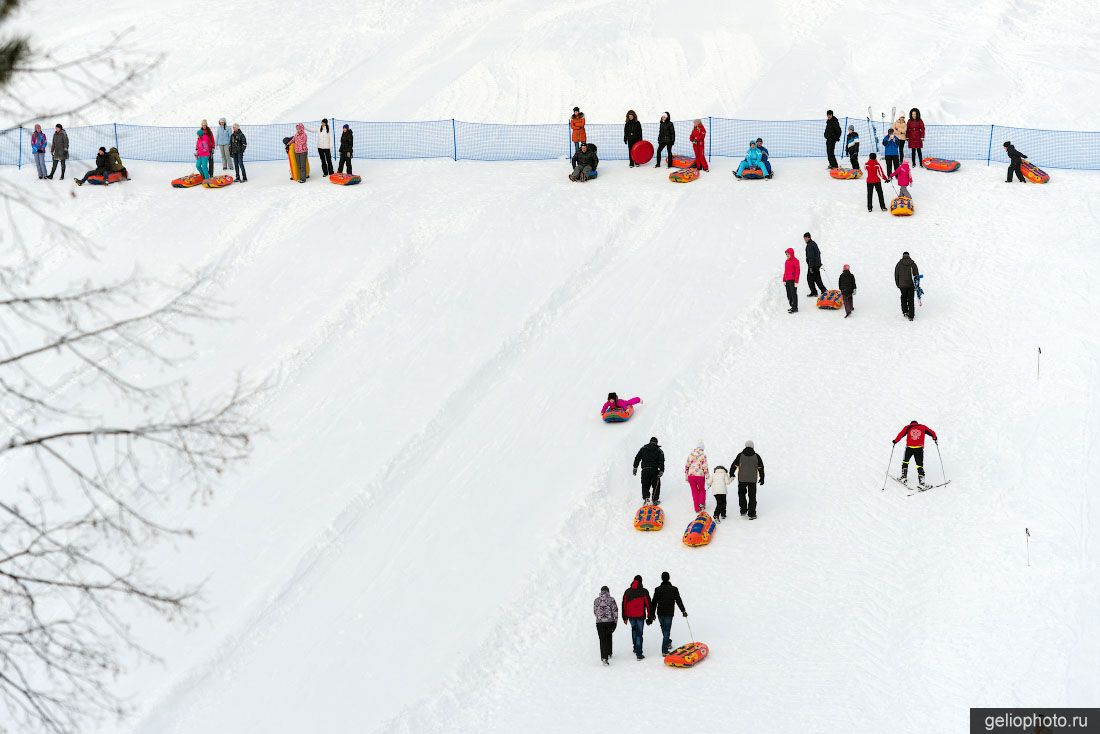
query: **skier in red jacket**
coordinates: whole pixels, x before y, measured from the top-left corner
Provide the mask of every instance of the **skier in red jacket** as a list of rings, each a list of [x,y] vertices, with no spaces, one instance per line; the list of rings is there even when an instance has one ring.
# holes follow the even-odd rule
[[[651,614],[651,597],[649,592],[643,585],[642,576],[636,575],[628,589],[624,592],[621,607],[621,612],[623,620],[631,629],[633,648],[638,660],[644,659],[643,648],[643,638],[644,626],[648,623],[652,623]]]
[[[934,442],[938,442],[938,438],[935,432],[929,427],[914,420],[902,429],[892,442],[895,446],[902,438],[906,438],[906,448],[903,459],[900,479],[904,482],[906,478],[910,459],[914,457],[918,474],[918,481],[921,486],[925,485],[925,473],[923,465],[925,436],[931,436]]]

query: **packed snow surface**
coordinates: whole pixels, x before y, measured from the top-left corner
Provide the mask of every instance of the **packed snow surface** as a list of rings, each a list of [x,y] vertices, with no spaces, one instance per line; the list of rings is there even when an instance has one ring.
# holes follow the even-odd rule
[[[256,415],[271,431],[210,503],[170,519],[196,527],[198,539],[162,549],[154,559],[166,580],[206,580],[203,616],[189,629],[136,622],[166,664],[138,666],[118,683],[140,710],[121,730],[135,734],[613,730],[632,720],[663,728],[697,717],[715,731],[964,731],[970,706],[1095,705],[1100,678],[1097,474],[1100,334],[1091,308],[1100,175],[1060,171],[1048,186],[1004,184],[1003,168],[967,163],[954,175],[917,171],[913,218],[866,212],[863,183],[828,179],[823,160],[778,160],[775,180],[737,182],[728,172],[737,161],[717,160],[699,182],[673,186],[664,171],[607,161],[591,184],[570,184],[564,163],[355,162],[363,185],[291,184],[284,164],[253,164],[248,183],[217,190],[169,188],[181,166],[139,164],[129,184],[42,196],[103,248],[97,262],[76,261],[57,245],[39,247],[50,279],[215,268],[208,295],[227,304],[233,320],[196,325],[191,381],[197,392],[224,385],[238,369],[274,380]],[[198,12],[193,4],[120,0],[108,9],[39,3],[32,13],[54,42],[75,43],[105,29],[134,24],[138,41],[168,55],[128,115],[163,124],[225,114],[262,122],[338,112],[376,119],[448,117],[502,121],[558,121],[577,103],[595,120],[619,120],[624,109],[782,118],[819,117],[824,108],[921,106],[927,119],[1095,128],[1094,65],[1079,57],[1100,12],[1093,3],[870,5],[700,3],[366,2],[341,8],[243,1],[179,38]],[[666,569],[683,594],[695,638],[710,644],[711,656],[693,671],[662,666],[657,624],[646,629],[646,661],[636,662],[621,624],[610,669],[601,666],[590,604],[603,583],[618,597],[638,572],[652,589]],[[681,463],[700,437],[713,464],[729,462],[750,438],[768,466],[756,522],[730,515],[707,548],[687,549],[679,537],[693,515]],[[807,229],[821,246],[829,286],[848,262],[858,282],[854,316],[815,309],[800,283],[801,312],[788,316],[780,277],[785,247],[801,248]],[[927,447],[929,477],[952,484],[914,496],[884,479],[894,434],[914,418],[938,431],[943,459]],[[650,436],[659,436],[667,457],[664,531],[638,534],[630,525],[641,496],[629,462]],[[914,323],[901,318],[892,269],[904,249],[919,263],[926,293]],[[645,399],[631,422],[607,426],[596,414],[608,390]],[[216,61],[189,53],[193,41],[219,51]],[[689,640],[684,619],[675,619],[673,642]]]

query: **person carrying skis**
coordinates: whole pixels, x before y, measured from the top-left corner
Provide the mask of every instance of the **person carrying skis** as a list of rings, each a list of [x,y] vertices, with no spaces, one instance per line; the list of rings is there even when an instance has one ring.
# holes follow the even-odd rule
[[[640,142],[643,138],[643,133],[641,124],[634,110],[628,110],[625,121],[624,128],[624,142],[628,149],[628,155],[629,167],[635,167],[636,165],[631,154],[631,151],[635,143]]]
[[[736,456],[730,468],[730,476],[736,476],[738,483],[738,495],[740,514],[754,520],[757,516],[757,503],[756,494],[757,482],[763,486],[765,478],[764,465],[761,456],[755,452],[753,441],[747,440],[743,451]]]
[[[923,141],[925,134],[925,126],[918,108],[912,108],[909,113],[909,118],[906,122],[906,137],[911,153],[911,157],[913,165],[917,165],[919,159],[919,164],[923,169]]]
[[[915,460],[918,476],[918,482],[922,487],[926,486],[925,479],[925,472],[923,464],[925,436],[931,436],[934,442],[938,443],[938,438],[935,432],[929,427],[913,419],[910,424],[902,428],[893,441],[895,446],[902,438],[906,438],[906,447],[902,463],[902,469],[900,479],[903,483],[906,481],[909,463],[911,459]]]
[[[887,210],[885,203],[881,180],[886,176],[878,162],[876,153],[870,153],[865,168],[867,176],[866,182],[867,192],[867,209],[869,212],[873,211],[872,204],[872,193],[877,192],[878,199],[882,212]]]
[[[908,187],[912,182],[912,176],[909,163],[903,160],[896,170],[889,176],[887,180],[891,180],[896,177],[899,187],[899,195],[904,197],[911,198]]]
[[[784,266],[783,280],[789,305],[788,313],[790,314],[798,312],[797,291],[797,284],[800,274],[800,264],[794,254],[793,248],[788,248],[785,250],[786,258]]]
[[[582,143],[586,142],[585,117],[584,113],[580,111],[579,107],[574,107],[569,121],[569,125],[571,132],[571,139],[575,148],[575,152],[579,151]]]
[[[849,317],[854,309],[853,300],[854,293],[856,289],[856,282],[854,276],[850,271],[850,266],[845,264],[838,283],[839,289],[842,293],[845,313],[845,318]]]
[[[910,254],[906,250],[896,265],[894,275],[896,285],[900,292],[902,314],[911,321],[915,319],[914,302],[914,294],[919,273],[918,265],[911,259]]]
[[[713,516],[716,522],[720,522],[727,517],[726,507],[727,505],[727,491],[730,480],[729,474],[724,466],[720,465],[715,467],[706,486],[712,491],[716,501],[716,506]]]
[[[855,130],[854,125],[849,125],[846,141],[846,151],[850,160],[852,170],[860,170],[858,157],[859,153],[859,135]]]
[[[841,126],[839,121],[834,115],[833,110],[827,110],[827,120],[824,135],[826,143],[826,150],[830,169],[834,169],[839,167],[835,156],[835,147],[841,136]],[[853,166],[855,169],[859,166]]]
[[[609,665],[609,660],[612,655],[612,647],[613,633],[616,629],[619,612],[618,605],[609,592],[609,588],[605,585],[601,589],[593,604],[593,608],[599,640],[601,659],[604,665]]]
[[[1018,178],[1020,182],[1026,182],[1022,174],[1021,169],[1022,161],[1028,157],[1021,153],[1012,145],[1010,141],[1005,141],[1003,145],[1006,154],[1010,161],[1008,169],[1006,182],[1012,183],[1014,174]]]
[[[700,119],[695,119],[692,131],[688,139],[692,144],[695,157],[693,166],[702,171],[709,172],[709,167],[705,155],[705,145],[706,130]]]
[[[761,155],[761,162],[766,178],[770,179],[774,173],[770,162],[770,155],[768,150],[763,143],[763,139],[758,137],[756,140],[756,146]]]
[[[47,175],[45,163],[45,153],[47,146],[47,139],[45,133],[43,132],[40,124],[35,124],[34,129],[30,137],[30,144],[32,155],[34,159],[39,180],[47,179]]]
[[[662,657],[668,655],[671,650],[671,627],[676,607],[680,608],[683,618],[688,616],[677,587],[670,583],[670,574],[666,571],[661,574],[662,582],[654,591],[652,597],[652,605],[648,622],[652,623],[655,617],[659,622],[662,632],[662,643],[661,650]]]
[[[593,171],[597,168],[599,161],[596,151],[596,145],[585,142],[581,142],[579,148],[572,158],[573,171],[568,178],[573,181],[586,182]]]
[[[623,622],[630,627],[634,652],[638,660],[644,660],[643,643],[644,625],[652,623],[651,614],[652,604],[650,594],[644,587],[641,575],[636,575],[630,586],[623,594],[621,609]]]
[[[697,513],[704,510],[706,505],[706,480],[710,475],[704,444],[701,439],[685,461],[684,474],[691,490],[694,509]]]
[[[634,459],[633,466],[633,474],[637,476],[640,464],[642,470],[641,481],[643,500],[643,504],[650,504],[652,491],[652,504],[660,505],[660,480],[665,468],[665,457],[656,437],[651,437],[650,441],[639,449]]]
[[[889,176],[900,163],[898,140],[894,134],[894,130],[890,128],[882,140],[887,166],[887,173]]]
[[[818,288],[823,295],[826,290],[820,275],[820,271],[822,263],[821,260],[820,250],[817,244],[812,238],[810,232],[804,233],[805,251],[805,256],[808,270],[807,277],[807,281],[810,291],[807,295],[809,297],[816,297]]]
[[[621,409],[641,403],[643,399],[636,397],[625,400],[619,399],[616,392],[610,392],[606,401],[601,408],[601,413],[605,413],[612,409]]]
[[[655,167],[660,168],[662,150],[667,148],[667,168],[672,168],[672,150],[675,143],[676,133],[674,124],[671,120],[670,114],[667,110],[660,117],[658,136],[657,140],[658,144]]]

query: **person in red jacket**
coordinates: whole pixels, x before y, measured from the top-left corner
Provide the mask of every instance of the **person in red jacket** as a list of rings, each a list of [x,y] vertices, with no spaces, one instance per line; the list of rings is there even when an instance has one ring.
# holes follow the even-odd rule
[[[904,482],[907,476],[909,462],[911,458],[915,460],[918,476],[919,485],[925,485],[925,473],[923,465],[925,436],[931,436],[934,442],[938,442],[938,438],[935,432],[929,427],[914,420],[909,424],[902,428],[893,441],[894,446],[904,437],[906,441],[906,448],[903,459],[900,479]]]
[[[879,204],[882,211],[886,211],[886,208],[882,186],[882,180],[886,177],[878,161],[876,152],[869,155],[864,168],[866,175],[867,199],[867,208],[870,213],[873,210],[872,205],[872,192],[877,191]]]
[[[795,256],[793,248],[785,249],[786,259],[784,266],[783,280],[786,289],[786,293],[790,307],[788,313],[795,313],[798,311],[797,290],[797,285],[800,275],[800,263]]]
[[[925,126],[918,108],[911,108],[909,115],[909,119],[906,123],[906,140],[909,146],[911,152],[912,164],[916,166],[919,157],[920,168],[923,167],[923,139],[925,135]]]
[[[650,594],[644,587],[641,575],[636,575],[628,589],[624,592],[621,607],[622,617],[625,624],[630,625],[634,652],[638,660],[644,659],[643,648],[643,638],[644,626],[653,622],[650,618],[652,604]]]
[[[706,134],[706,130],[699,119],[695,119],[689,139],[693,146],[693,150],[695,155],[695,160],[693,166],[698,169],[709,172],[709,167],[706,159],[704,146]]]

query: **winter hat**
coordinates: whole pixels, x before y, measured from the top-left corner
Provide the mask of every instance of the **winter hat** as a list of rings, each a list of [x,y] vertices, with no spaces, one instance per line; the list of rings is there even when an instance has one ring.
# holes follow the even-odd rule
[[[811,233],[809,232],[805,232],[803,236],[805,238],[810,238],[812,239]]]
[[[344,130],[350,129],[348,124],[345,124],[342,126]]]
[[[910,254],[908,251],[904,251],[902,255],[904,257],[910,256],[908,255]]]
[[[634,577],[634,581],[636,581],[640,583],[642,582],[642,577],[641,575],[637,575]]]
[[[1007,148],[1008,147],[1012,144],[1011,143],[1010,141],[1006,141],[1003,143],[1003,147]]]
[[[703,440],[700,439],[697,443],[697,447],[700,449],[705,450],[705,446]]]
[[[868,157],[871,160],[877,160],[877,154],[875,153],[870,153]]]
[[[665,571],[666,572],[662,572],[661,577],[662,581],[667,581],[671,578],[669,572]]]
[[[855,130],[854,125],[849,125],[848,129],[850,132],[854,132]]]
[[[574,106],[576,107],[573,108],[573,112],[576,113],[580,111],[579,107]]]
[[[843,271],[849,271],[849,266],[848,264],[844,264],[843,267]]]
[[[657,437],[651,437],[650,442],[650,443],[654,444],[658,444],[658,440]]]
[[[609,593],[609,587],[605,585],[600,588],[601,593]]]
[[[745,448],[750,448],[750,449],[754,448],[754,443],[752,440],[748,440],[745,444]]]

